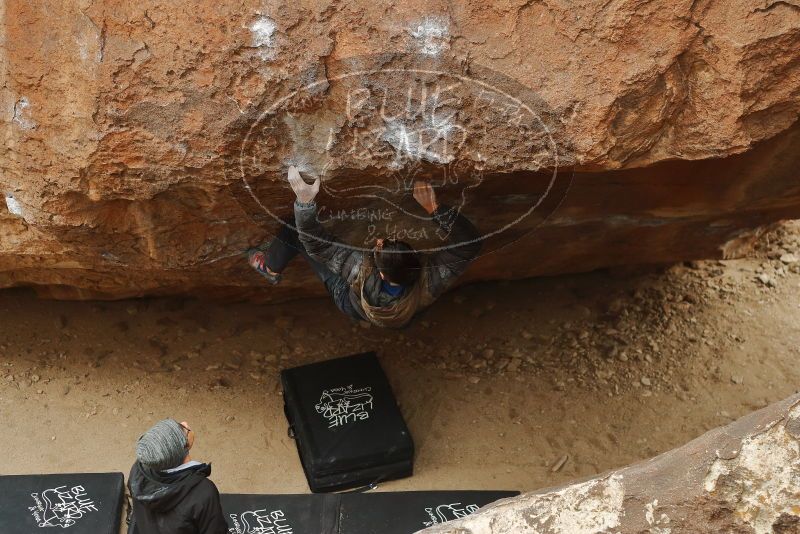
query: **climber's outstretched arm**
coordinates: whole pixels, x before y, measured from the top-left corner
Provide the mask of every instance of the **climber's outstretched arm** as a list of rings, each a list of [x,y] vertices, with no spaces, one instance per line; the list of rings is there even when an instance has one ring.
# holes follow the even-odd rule
[[[414,185],[414,197],[438,225],[441,235],[446,235],[442,249],[430,255],[426,274],[429,278],[428,288],[433,296],[437,297],[462,274],[473,259],[479,254],[481,247],[480,235],[475,226],[459,211],[438,203],[434,190],[430,184],[419,181]]]
[[[447,236],[442,250],[434,253],[430,256],[428,273],[429,279],[429,288],[432,295],[436,298],[442,293],[465,271],[468,266],[478,255],[481,249],[480,234],[474,225],[462,214],[453,208],[447,206],[439,205],[433,215],[433,219]]]
[[[307,252],[312,258],[324,264],[332,271],[343,278],[349,283],[356,278],[363,261],[363,252],[343,245],[335,236],[326,231],[319,221],[317,215],[317,207],[314,199],[319,190],[320,182],[318,177],[313,184],[307,184],[300,175],[296,168],[291,166],[288,173],[288,180],[297,198],[294,204],[295,222],[299,235],[300,240]]]

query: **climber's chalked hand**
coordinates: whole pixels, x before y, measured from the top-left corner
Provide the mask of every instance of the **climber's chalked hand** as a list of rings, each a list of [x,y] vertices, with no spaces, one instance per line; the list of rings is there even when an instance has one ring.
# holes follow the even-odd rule
[[[296,195],[298,201],[302,203],[309,203],[313,201],[319,190],[320,186],[320,179],[317,177],[313,184],[307,184],[301,176],[299,172],[294,166],[290,166],[288,170],[288,181],[292,189]]]

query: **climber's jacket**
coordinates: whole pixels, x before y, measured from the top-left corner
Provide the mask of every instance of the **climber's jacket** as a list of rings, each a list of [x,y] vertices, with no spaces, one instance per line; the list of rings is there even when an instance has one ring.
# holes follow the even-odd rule
[[[375,267],[372,254],[343,244],[339,240],[324,229],[319,220],[315,202],[303,203],[296,201],[294,205],[295,221],[300,240],[311,257],[324,264],[333,272],[344,279],[350,287],[349,298],[357,318],[379,326],[390,327],[402,327],[408,324],[416,312],[431,304],[461,274],[480,251],[481,243],[479,233],[473,224],[457,210],[441,205],[432,215],[432,219],[438,226],[437,234],[443,239],[442,246],[433,252],[418,254],[423,270],[417,284],[395,297],[382,290],[382,281]]]

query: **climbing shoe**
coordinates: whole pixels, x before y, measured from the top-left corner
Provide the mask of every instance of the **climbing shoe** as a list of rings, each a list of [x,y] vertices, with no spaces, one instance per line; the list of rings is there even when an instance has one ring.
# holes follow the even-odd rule
[[[279,283],[282,277],[280,273],[273,273],[269,271],[266,265],[266,251],[270,245],[270,241],[258,247],[249,249],[247,252],[248,260],[249,265],[266,279],[269,283],[274,285]]]

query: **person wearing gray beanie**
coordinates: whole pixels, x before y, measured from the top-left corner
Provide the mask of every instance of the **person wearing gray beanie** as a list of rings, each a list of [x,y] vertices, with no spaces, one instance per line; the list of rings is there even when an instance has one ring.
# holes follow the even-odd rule
[[[188,454],[189,449],[188,432],[184,432],[184,427],[173,419],[166,419],[158,422],[139,438],[136,448],[136,457],[141,464],[157,471],[162,471],[180,466]]]
[[[132,499],[132,512],[127,534],[226,534],[228,530],[220,504],[219,493],[215,485],[208,477],[211,472],[211,465],[192,460],[190,451],[194,444],[195,434],[187,422],[178,422],[173,419],[166,419],[158,422],[140,437],[136,445],[136,460],[129,475],[128,486]]]

